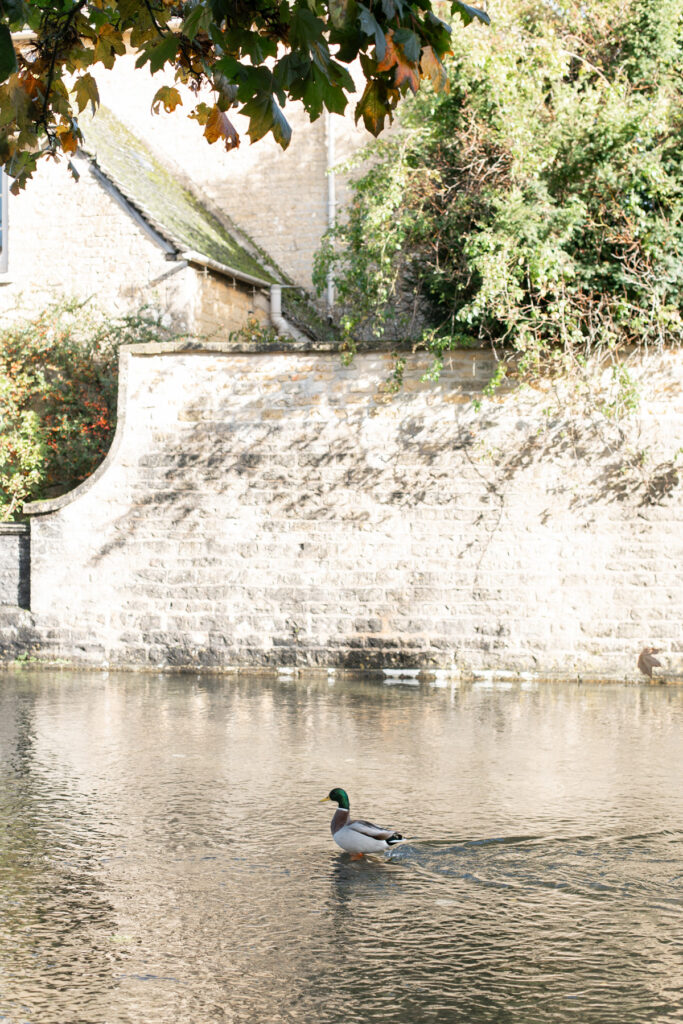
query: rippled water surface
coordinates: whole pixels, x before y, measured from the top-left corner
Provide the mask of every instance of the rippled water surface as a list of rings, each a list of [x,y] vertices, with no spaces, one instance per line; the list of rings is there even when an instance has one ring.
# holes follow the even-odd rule
[[[208,1024],[212,1022],[460,1022],[622,1024],[683,1021],[683,693],[681,688],[532,684],[393,685],[362,678],[239,675],[225,678],[25,674],[0,676],[0,1020],[18,1024]],[[329,831],[330,806],[317,803],[336,784],[348,789],[353,812],[401,829],[411,839],[388,860],[352,861],[333,844]]]

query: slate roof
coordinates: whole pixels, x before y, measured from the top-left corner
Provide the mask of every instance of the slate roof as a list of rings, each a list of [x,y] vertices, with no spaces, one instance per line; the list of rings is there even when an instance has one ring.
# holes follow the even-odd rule
[[[103,174],[162,237],[172,244],[179,252],[192,251],[218,264],[238,277],[243,274],[257,279],[267,285],[277,279],[234,239],[227,228],[175,176],[172,171],[161,163],[146,144],[121,123],[108,108],[100,106],[93,117],[80,116],[80,126],[84,136],[83,150],[92,157]]]

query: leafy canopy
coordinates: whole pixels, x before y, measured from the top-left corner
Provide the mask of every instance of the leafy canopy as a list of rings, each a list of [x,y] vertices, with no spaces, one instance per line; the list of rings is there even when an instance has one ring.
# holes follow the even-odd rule
[[[318,259],[317,278],[321,285],[332,268],[348,340],[382,334],[430,343],[437,355],[446,347],[468,344],[511,347],[532,370],[568,352],[574,360],[594,350],[634,344],[681,344],[683,335],[683,0],[568,0],[561,5],[541,0],[499,0],[493,29],[453,38],[453,56],[446,64],[451,90],[422,90],[402,108],[400,132],[369,147],[371,158],[356,181],[347,218],[328,239]]]
[[[451,47],[451,29],[433,10],[429,0],[243,0],[0,0],[0,161],[14,180],[14,191],[23,187],[43,154],[74,153],[81,138],[77,115],[89,104],[95,109],[100,101],[95,73],[99,64],[111,69],[128,47],[138,53],[137,67],[147,66],[152,74],[166,68],[174,71],[175,83],[159,87],[152,109],[171,111],[183,103],[176,83],[190,84],[196,94],[205,85],[212,91],[211,102],[198,101],[189,115],[199,122],[209,143],[222,139],[228,150],[240,144],[239,136],[226,112],[235,107],[249,119],[248,133],[252,143],[270,132],[284,149],[289,143],[292,131],[282,109],[288,99],[301,101],[312,121],[326,110],[342,114],[355,84],[346,66],[359,57],[366,83],[354,113],[375,136],[380,133],[404,92],[417,91],[421,77],[429,77],[436,87],[447,84],[442,59]],[[490,20],[484,12],[459,0],[440,4],[465,22]]]

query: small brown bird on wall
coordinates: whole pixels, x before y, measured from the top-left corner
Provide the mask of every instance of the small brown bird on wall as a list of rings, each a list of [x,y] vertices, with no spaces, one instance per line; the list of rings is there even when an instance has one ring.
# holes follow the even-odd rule
[[[645,647],[641,652],[638,658],[637,665],[640,671],[652,680],[654,667],[661,667],[661,663],[654,655],[660,653],[660,649],[652,647]]]

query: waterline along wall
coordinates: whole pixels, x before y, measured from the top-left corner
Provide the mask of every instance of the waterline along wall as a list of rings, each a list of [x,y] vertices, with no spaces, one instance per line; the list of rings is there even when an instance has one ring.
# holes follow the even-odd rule
[[[619,423],[596,411],[596,403],[624,399],[607,393],[582,410],[551,388],[505,392],[490,400],[481,394],[495,367],[490,353],[458,352],[449,357],[437,385],[420,380],[430,363],[426,355],[406,353],[402,389],[393,391],[391,352],[360,352],[347,367],[333,351],[315,350],[239,351],[218,343],[201,347],[138,345],[122,352],[119,425],[110,455],[93,477],[64,497],[30,506],[30,610],[13,609],[20,583],[9,583],[0,617],[0,643],[6,660],[19,655],[114,667],[272,665],[400,666],[630,676],[644,644],[661,646],[666,667],[678,673],[683,661],[683,516],[678,461],[683,438],[683,353],[652,353],[631,361],[629,378],[641,394],[637,412]]]

